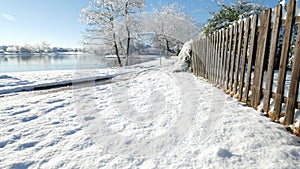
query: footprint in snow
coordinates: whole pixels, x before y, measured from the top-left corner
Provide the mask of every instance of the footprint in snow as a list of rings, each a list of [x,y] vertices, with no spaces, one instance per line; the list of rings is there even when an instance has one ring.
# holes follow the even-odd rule
[[[230,157],[234,156],[228,149],[224,149],[220,148],[217,153],[217,156],[223,158],[232,158]]]
[[[31,165],[35,162],[25,162],[23,163],[16,163],[11,165],[9,169],[26,169],[30,167],[30,165]]]
[[[4,141],[1,141],[0,144],[0,148],[4,148],[9,142],[8,140]]]
[[[64,99],[59,99],[57,100],[52,100],[45,103],[50,104],[51,104],[64,101]]]
[[[37,115],[33,115],[33,116],[26,117],[21,120],[23,122],[28,122],[36,119],[39,117]]]
[[[20,114],[26,113],[30,111],[30,109],[27,109],[23,110],[15,112],[14,112],[10,115],[13,116]]]
[[[22,150],[33,147],[39,142],[27,142],[29,143],[24,143],[18,146],[17,150]]]

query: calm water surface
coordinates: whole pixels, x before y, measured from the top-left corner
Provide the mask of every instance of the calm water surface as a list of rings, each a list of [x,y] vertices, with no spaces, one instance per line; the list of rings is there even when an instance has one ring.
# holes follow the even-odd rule
[[[0,55],[0,73],[11,72],[39,71],[50,70],[62,70],[85,69],[90,69],[99,68],[114,67],[118,66],[117,59],[113,58],[106,59],[102,56],[97,55],[93,54],[83,54],[61,55],[63,54],[55,55],[26,55]],[[141,63],[141,62],[149,60],[149,58],[145,58],[141,59],[135,59],[131,61],[131,64]]]

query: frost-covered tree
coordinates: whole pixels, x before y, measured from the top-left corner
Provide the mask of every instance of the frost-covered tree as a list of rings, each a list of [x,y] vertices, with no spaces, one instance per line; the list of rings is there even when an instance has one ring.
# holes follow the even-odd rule
[[[121,60],[119,54],[118,40],[116,36],[116,28],[115,24],[117,19],[121,16],[119,8],[119,4],[118,0],[92,0],[87,7],[82,9],[81,18],[81,20],[91,26],[90,28],[86,30],[85,39],[87,44],[91,44],[96,43],[97,45],[100,41],[100,45],[105,45],[109,47],[111,45],[114,47],[115,53],[117,57],[119,65],[122,66]]]
[[[12,53],[17,53],[19,51],[19,47],[17,46],[9,46],[6,50],[7,52]]]
[[[42,42],[37,44],[40,48],[40,52],[45,53],[47,53],[51,51],[50,44],[46,41],[42,41]]]
[[[125,28],[127,33],[126,52],[126,65],[128,65],[128,60],[130,52],[130,47],[132,36],[132,32],[136,32],[138,30],[136,29],[140,27],[138,24],[140,23],[135,19],[137,18],[136,13],[141,12],[144,7],[144,0],[119,0],[122,1],[123,10],[123,14],[125,18]]]
[[[19,53],[30,53],[33,52],[29,49],[31,48],[28,48],[24,46],[19,48]]]
[[[149,14],[147,19],[149,32],[153,31],[155,34],[156,46],[163,46],[167,52],[177,52],[183,43],[191,39],[196,39],[200,31],[200,30],[196,25],[196,20],[182,10],[185,9],[177,3],[173,3],[173,4],[162,6],[158,9],[153,9],[153,14]]]
[[[237,3],[235,4],[232,3],[228,5],[226,4],[222,1],[218,1],[218,4],[221,8],[221,10],[217,12],[213,11],[209,12],[212,14],[212,18],[208,20],[207,24],[205,25],[203,30],[205,34],[209,34],[213,32],[222,28],[226,28],[236,20],[246,18],[252,15],[259,13],[265,9],[266,9],[266,6],[245,1],[246,0],[237,0]]]
[[[32,46],[27,44],[23,47],[27,48],[33,52],[31,53],[46,53],[51,52],[50,44],[46,41],[41,41],[43,42],[37,43],[34,45]]]
[[[81,18],[82,22],[86,23],[91,27],[85,31],[84,40],[86,44],[99,45],[106,48],[110,51],[112,46],[117,57],[119,65],[122,66],[122,63],[120,57],[120,52],[122,52],[123,44],[124,34],[128,36],[124,39],[126,39],[126,50],[125,54],[128,58],[130,49],[129,49],[131,37],[132,27],[134,24],[132,19],[134,14],[142,9],[144,5],[144,0],[91,0],[88,6],[82,9]]]

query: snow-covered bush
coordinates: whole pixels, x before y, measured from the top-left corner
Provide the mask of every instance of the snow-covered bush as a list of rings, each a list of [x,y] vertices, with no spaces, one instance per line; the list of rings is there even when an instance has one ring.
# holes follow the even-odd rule
[[[173,68],[173,72],[185,72],[189,70],[191,62],[191,45],[193,42],[193,40],[189,40],[191,41],[186,42],[183,46],[178,56],[179,56],[178,60],[174,63]]]
[[[6,52],[13,53],[17,53],[19,49],[18,48],[20,47],[16,46],[9,46],[6,50]]]

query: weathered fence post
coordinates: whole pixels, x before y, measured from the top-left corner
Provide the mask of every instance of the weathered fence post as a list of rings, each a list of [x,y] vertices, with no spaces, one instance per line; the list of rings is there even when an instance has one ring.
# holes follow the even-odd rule
[[[293,124],[294,119],[295,107],[297,101],[299,86],[298,87],[299,83],[300,65],[300,28],[298,28],[296,44],[295,48],[294,61],[293,60],[292,74],[291,78],[290,87],[288,95],[286,111],[285,117],[284,124],[287,125]]]
[[[195,65],[196,76],[199,76],[199,63],[198,50],[197,45],[197,41],[198,40],[194,41],[193,46],[194,44],[194,49],[195,59],[196,67]]]
[[[250,46],[248,59],[247,74],[245,88],[245,92],[244,101],[242,98],[242,101],[247,102],[248,100],[249,90],[251,86],[251,76],[253,61],[255,57],[256,45],[257,36],[256,35],[257,30],[258,14],[254,15],[252,23],[251,33]]]
[[[286,73],[287,61],[290,47],[290,43],[292,32],[292,28],[294,21],[295,8],[296,0],[290,0],[289,4],[288,5],[287,15],[284,33],[284,37],[283,42],[282,51],[280,59],[279,73],[278,77],[278,81],[277,88],[275,96],[275,101],[274,112],[275,120],[279,120],[280,116],[281,116],[282,104],[284,88],[285,83]]]
[[[223,73],[222,80],[223,86],[225,91],[227,90],[226,79],[226,70],[227,64],[226,60],[227,62],[228,52],[227,54],[228,50],[228,45],[229,37],[228,39],[229,33],[228,35],[229,31],[229,28],[225,30],[225,39],[224,43],[223,58],[223,66],[222,75]]]
[[[232,56],[231,52],[232,48],[233,34],[233,28],[234,30],[233,26],[230,26],[229,29],[230,30],[229,33],[230,38],[229,38],[227,58],[227,67],[226,76],[225,89],[226,93],[229,93],[230,88],[229,84],[230,80],[229,74],[230,76],[230,69],[231,69],[230,65]]]
[[[257,56],[255,61],[255,65],[253,89],[253,96],[251,101],[253,108],[254,106],[255,110],[260,103],[262,92],[262,86],[264,70],[264,63],[266,55],[269,37],[270,24],[271,16],[271,9],[267,9],[261,14],[261,18],[260,23],[261,23],[258,41],[259,46],[257,52]]]
[[[212,35],[210,39],[211,39],[210,46],[210,80],[209,78],[210,82],[212,82],[213,76],[213,65],[214,51],[214,35]]]
[[[212,76],[213,62],[212,63],[213,59],[213,39],[214,41],[213,36],[213,34],[211,34],[211,36],[209,38],[209,45],[208,43],[209,47],[208,45],[209,49],[209,79],[208,79],[211,83]]]
[[[191,69],[194,75],[196,75],[195,68],[195,64],[196,66],[195,61],[196,61],[195,58],[195,54],[193,53],[195,53],[194,49],[195,51],[194,47],[194,43],[189,44],[191,45],[191,54],[190,52],[192,60],[191,65]]]
[[[199,66],[200,74],[199,74],[202,78],[203,76],[203,53],[202,55],[203,50],[201,49],[202,43],[201,39],[199,39],[197,44],[198,50],[198,54],[199,56],[197,57],[201,58],[199,60],[200,68]]]
[[[204,45],[205,50],[205,78],[208,79],[208,64],[209,66],[208,61],[208,46],[207,48],[208,44],[208,40],[207,36],[205,36],[204,40],[205,44],[204,42],[205,46]]]
[[[239,79],[238,79],[240,64],[240,59],[242,44],[244,29],[244,22],[242,19],[239,24],[239,34],[238,45],[238,49],[236,57],[235,72],[234,78],[234,82],[233,95],[235,95],[237,91],[237,87]]]
[[[213,81],[215,85],[217,81],[217,77],[218,61],[218,56],[219,52],[218,51],[219,47],[218,49],[219,45],[219,31],[215,32],[215,38],[214,53],[214,77]]]
[[[238,99],[241,100],[243,95],[244,79],[245,74],[245,70],[247,54],[248,44],[249,38],[250,22],[251,21],[250,18],[247,18],[246,20],[246,24],[244,34],[244,39],[242,61],[241,66],[240,79],[239,86]]]
[[[224,63],[224,59],[225,43],[226,43],[225,40],[225,29],[222,29],[221,32],[222,38],[221,47],[220,62],[219,75],[220,73],[219,79],[219,83],[220,87],[223,87],[224,82],[223,79],[224,73],[223,75]]]
[[[208,53],[207,46],[207,36],[205,36],[204,40],[203,38],[204,44],[204,51],[205,65],[205,73],[204,77],[207,79],[208,78],[207,74],[208,70],[208,65],[207,60],[208,62],[207,53]]]
[[[238,32],[238,28],[239,26],[237,22],[235,22],[234,28],[234,32],[233,47],[231,57],[230,75],[230,95],[233,89],[234,75],[234,69],[236,54],[237,42]]]
[[[222,30],[219,30],[218,33],[219,38],[218,39],[217,57],[217,62],[216,75],[217,73],[216,80],[216,85],[220,85],[220,79],[219,81],[220,77],[220,71],[219,71],[221,67],[221,54],[222,48],[221,48],[223,36],[222,35]]]
[[[274,67],[277,50],[277,48],[279,33],[281,22],[282,11],[282,7],[280,4],[276,7],[275,12],[274,21],[272,33],[272,38],[271,42],[270,53],[268,62],[267,79],[266,84],[266,88],[264,94],[263,111],[268,113],[268,112],[270,108],[270,100],[272,93],[273,77],[274,71]],[[270,118],[273,118],[271,114],[268,114],[272,117]]]

